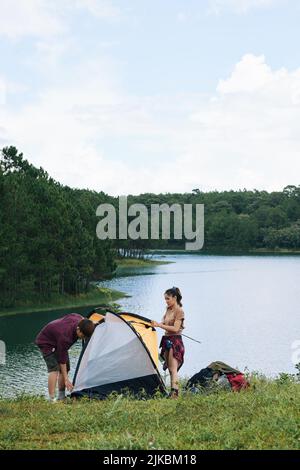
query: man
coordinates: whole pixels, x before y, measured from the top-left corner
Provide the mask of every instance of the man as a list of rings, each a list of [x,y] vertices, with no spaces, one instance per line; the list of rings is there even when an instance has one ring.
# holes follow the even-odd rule
[[[56,401],[55,397],[56,385],[58,380],[58,400],[63,400],[65,397],[65,388],[69,391],[73,390],[73,385],[69,379],[68,374],[70,367],[68,352],[69,348],[79,339],[88,339],[92,336],[95,326],[93,322],[75,313],[71,313],[49,323],[42,329],[36,338],[35,342],[40,349],[47,366],[48,372],[48,389],[50,401]]]

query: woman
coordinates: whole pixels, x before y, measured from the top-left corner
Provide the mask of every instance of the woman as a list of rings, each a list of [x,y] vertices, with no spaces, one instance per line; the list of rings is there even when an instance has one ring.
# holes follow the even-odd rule
[[[162,338],[160,345],[161,349],[160,355],[165,361],[164,370],[168,369],[171,377],[171,389],[170,398],[178,398],[178,371],[181,367],[184,361],[184,347],[181,334],[184,327],[184,313],[181,302],[182,296],[178,287],[173,287],[166,290],[164,295],[167,306],[166,311],[161,323],[154,321],[152,322],[152,326],[161,328],[165,330],[165,334]]]

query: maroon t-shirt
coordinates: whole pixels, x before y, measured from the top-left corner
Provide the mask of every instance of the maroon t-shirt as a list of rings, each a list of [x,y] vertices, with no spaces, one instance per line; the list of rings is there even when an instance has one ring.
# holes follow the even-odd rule
[[[68,349],[77,341],[78,337],[76,331],[76,329],[79,323],[83,318],[82,316],[76,313],[71,313],[49,323],[42,329],[36,338],[35,342],[41,350],[44,356],[52,352],[56,351],[58,363],[66,364],[68,359]]]

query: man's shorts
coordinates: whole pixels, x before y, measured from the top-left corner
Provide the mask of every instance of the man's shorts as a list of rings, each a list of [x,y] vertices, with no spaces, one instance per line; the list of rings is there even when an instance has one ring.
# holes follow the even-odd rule
[[[60,370],[60,365],[57,358],[56,352],[52,352],[52,353],[45,355],[43,355],[43,357],[46,363],[47,367],[48,373],[53,372],[59,372]],[[67,372],[71,371],[70,370],[70,362],[68,357],[67,361],[66,366],[67,364]]]

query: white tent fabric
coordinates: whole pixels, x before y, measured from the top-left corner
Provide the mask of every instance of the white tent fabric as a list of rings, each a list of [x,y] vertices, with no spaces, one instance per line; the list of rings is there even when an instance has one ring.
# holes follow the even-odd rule
[[[157,372],[146,350],[141,341],[136,334],[126,322],[121,318],[111,313],[107,313],[104,322],[96,327],[95,331],[89,342],[83,355],[77,375],[73,392],[78,392],[82,390],[136,378],[156,374]]]

